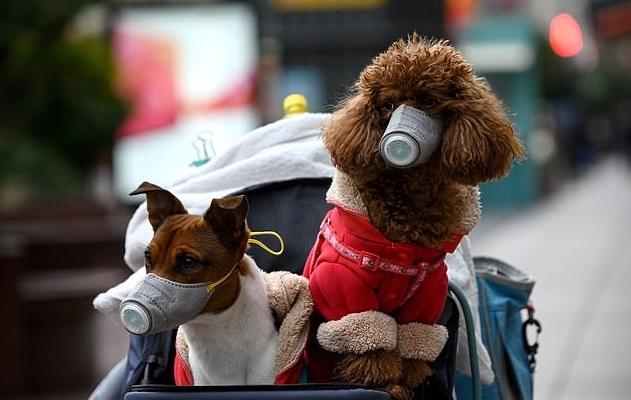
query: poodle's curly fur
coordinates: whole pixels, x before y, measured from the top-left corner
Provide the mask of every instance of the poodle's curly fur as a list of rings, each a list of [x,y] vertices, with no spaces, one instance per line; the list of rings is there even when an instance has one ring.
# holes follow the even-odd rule
[[[396,351],[380,350],[375,350],[362,354],[345,353],[337,355],[337,359],[334,368],[334,380],[356,383],[361,383],[373,386],[384,386],[393,382],[398,382],[401,377],[402,371],[402,361]]]
[[[342,102],[323,132],[324,141],[336,167],[350,176],[361,196],[373,224],[389,239],[396,242],[413,242],[432,247],[438,246],[456,232],[468,199],[465,186],[503,177],[508,173],[513,160],[521,158],[524,151],[512,125],[506,116],[503,104],[494,94],[486,82],[476,76],[470,63],[453,47],[443,40],[429,40],[414,34],[392,44],[386,51],[376,56],[362,72],[350,96]],[[393,110],[401,104],[407,104],[444,120],[443,143],[426,164],[408,169],[399,169],[387,165],[379,153],[379,142]]]

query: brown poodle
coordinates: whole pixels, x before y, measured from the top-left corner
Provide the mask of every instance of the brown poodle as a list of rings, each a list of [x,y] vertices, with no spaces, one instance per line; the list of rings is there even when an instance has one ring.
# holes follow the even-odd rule
[[[509,171],[512,161],[523,156],[523,148],[504,112],[504,106],[484,80],[475,76],[472,66],[459,52],[445,41],[426,40],[415,34],[407,40],[399,40],[378,56],[364,69],[355,85],[355,93],[343,103],[324,132],[324,141],[336,167],[351,178],[359,190],[373,223],[385,236],[396,242],[416,242],[430,246],[441,243],[456,229],[465,209],[464,200],[465,185],[473,185],[505,176]],[[379,142],[393,110],[400,104],[406,104],[424,111],[431,116],[442,116],[445,121],[442,146],[425,165],[411,169],[400,169],[387,166],[379,152]]]
[[[323,132],[324,141],[338,172],[327,198],[334,205],[364,213],[379,233],[392,242],[403,244],[415,244],[435,250],[459,233],[466,234],[477,221],[479,210],[477,183],[505,177],[513,161],[522,157],[524,151],[512,125],[506,117],[504,107],[485,81],[476,76],[470,63],[446,41],[427,40],[415,34],[404,40],[399,40],[378,56],[363,70],[350,97],[342,103]],[[335,352],[332,378],[344,381],[361,382],[386,388],[397,398],[411,397],[411,389],[424,381],[431,371],[428,365],[434,356],[408,356],[400,349],[407,340],[402,335],[407,332],[417,340],[424,331],[417,324],[406,330],[396,319],[395,340],[399,350],[392,344],[354,350],[329,339],[336,332],[350,332],[352,324],[336,331],[322,325],[317,333],[322,348]],[[407,169],[395,168],[385,162],[379,151],[379,143],[393,111],[403,103],[421,110],[430,116],[442,118],[444,125],[441,145],[425,164]],[[324,317],[323,321],[342,323],[344,318],[333,322],[322,310],[329,304],[318,304],[318,294],[326,291],[312,285],[316,307]],[[316,243],[306,267],[306,276],[315,274],[316,269],[310,266],[319,255],[321,244]],[[436,301],[442,309],[445,300],[446,284],[435,292],[428,291],[426,296],[439,296]],[[369,327],[365,325],[356,332],[366,332]],[[385,321],[379,333],[387,331]]]

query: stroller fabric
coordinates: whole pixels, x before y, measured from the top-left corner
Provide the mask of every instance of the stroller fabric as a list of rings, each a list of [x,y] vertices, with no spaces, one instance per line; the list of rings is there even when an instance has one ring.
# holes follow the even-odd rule
[[[480,312],[483,339],[491,355],[496,378],[494,383],[482,386],[482,399],[529,400],[533,398],[532,387],[532,374],[527,353],[524,345],[522,327],[522,312],[527,306],[534,284],[533,278],[521,270],[495,259],[477,256],[474,260],[480,297]],[[456,388],[458,399],[473,399],[470,390],[470,378],[459,373],[456,378]]]

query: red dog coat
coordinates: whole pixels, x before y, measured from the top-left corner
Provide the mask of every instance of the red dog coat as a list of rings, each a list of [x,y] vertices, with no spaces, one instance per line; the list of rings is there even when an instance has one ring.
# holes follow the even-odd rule
[[[460,234],[443,245],[441,249],[432,249],[413,243],[394,243],[383,236],[370,222],[368,218],[336,206],[325,217],[316,241],[307,259],[303,275],[309,279],[309,285],[314,303],[314,318],[312,328],[317,328],[320,322],[340,319],[346,315],[373,310],[382,312],[392,316],[400,324],[415,322],[431,325],[436,323],[445,304],[448,287],[447,269],[444,260],[446,252],[453,252],[462,238]],[[309,380],[315,382],[330,380],[330,361],[318,351],[313,335],[307,353],[307,364],[309,368]]]

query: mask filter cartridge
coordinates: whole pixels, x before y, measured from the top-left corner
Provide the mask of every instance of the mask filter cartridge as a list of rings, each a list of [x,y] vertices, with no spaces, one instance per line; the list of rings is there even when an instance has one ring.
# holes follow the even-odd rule
[[[120,308],[120,317],[124,327],[132,334],[143,335],[160,332],[177,327],[195,317],[206,305],[215,287],[208,289],[209,283],[195,284],[184,284],[171,281],[149,272],[137,285],[134,289],[122,302]]]
[[[398,168],[408,168],[420,165],[428,161],[432,154],[439,146],[442,136],[443,125],[442,120],[431,117],[421,110],[405,105],[401,105],[393,112],[388,125],[380,142],[380,153],[387,163]]]

